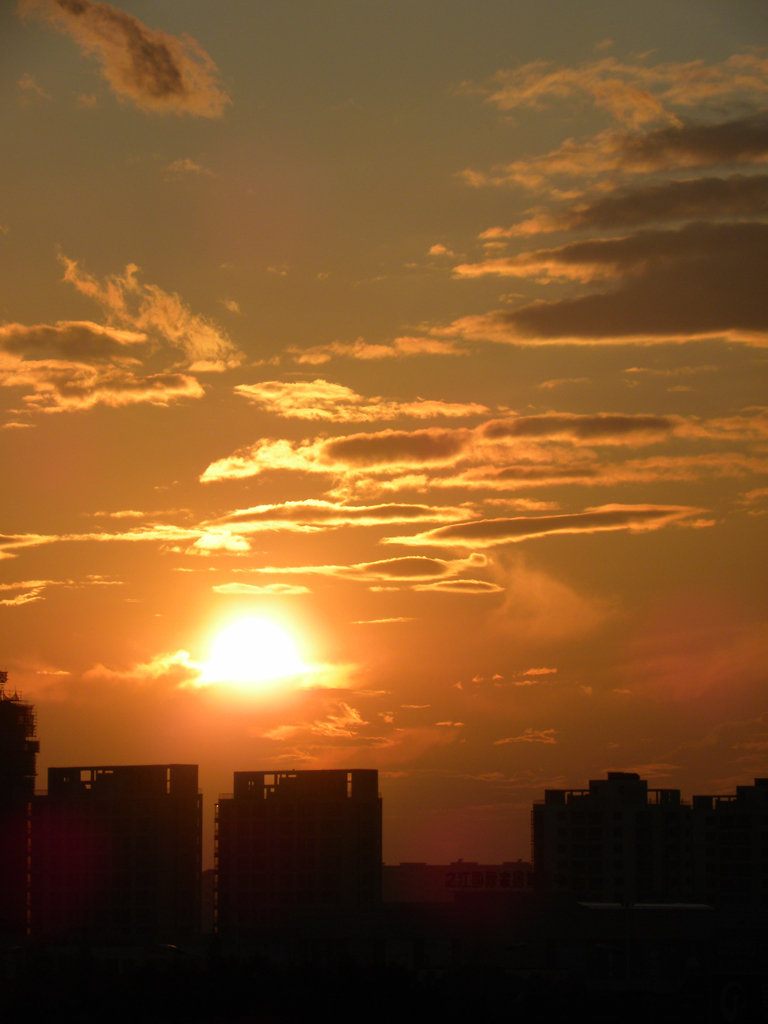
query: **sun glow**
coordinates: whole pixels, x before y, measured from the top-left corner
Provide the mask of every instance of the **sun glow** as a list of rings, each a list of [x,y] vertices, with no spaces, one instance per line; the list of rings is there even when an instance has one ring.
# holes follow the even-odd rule
[[[235,623],[219,633],[212,646],[210,660],[204,665],[203,682],[225,682],[242,686],[261,685],[308,671],[290,636],[281,628],[268,620],[259,618],[246,618]]]

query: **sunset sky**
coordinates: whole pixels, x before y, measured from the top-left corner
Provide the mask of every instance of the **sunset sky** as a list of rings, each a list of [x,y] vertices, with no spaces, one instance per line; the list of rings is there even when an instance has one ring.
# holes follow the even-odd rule
[[[3,470],[0,552],[0,667],[38,710],[40,782],[49,765],[198,762],[208,813],[236,770],[378,767],[384,799],[385,861],[507,860],[530,855],[530,805],[548,787],[580,787],[609,770],[638,771],[662,787],[721,793],[768,773],[768,558],[768,16],[763,0],[592,0],[296,0],[292,2],[27,0],[0,6],[1,145],[0,446]]]

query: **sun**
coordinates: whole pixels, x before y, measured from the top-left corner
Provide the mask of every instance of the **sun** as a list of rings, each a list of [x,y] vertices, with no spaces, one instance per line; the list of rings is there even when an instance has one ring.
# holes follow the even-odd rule
[[[239,620],[219,633],[212,645],[210,658],[204,666],[203,682],[223,682],[242,686],[259,685],[297,675],[307,670],[291,638],[287,632],[267,619],[252,617]]]

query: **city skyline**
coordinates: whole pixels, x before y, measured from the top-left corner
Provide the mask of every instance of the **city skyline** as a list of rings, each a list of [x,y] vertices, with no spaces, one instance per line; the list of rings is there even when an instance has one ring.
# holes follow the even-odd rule
[[[197,763],[210,810],[235,770],[378,768],[384,800],[384,861],[472,859],[490,864],[529,855],[530,805],[542,793],[622,770],[684,792],[727,792],[768,773],[765,711],[768,309],[763,281],[768,245],[768,64],[765,9],[749,0],[647,5],[638,13],[619,3],[510,5],[497,0],[273,5],[25,0],[0,11],[2,115],[7,147],[0,218],[0,440],[5,476],[0,562],[0,666],[38,711],[41,773],[58,764]]]

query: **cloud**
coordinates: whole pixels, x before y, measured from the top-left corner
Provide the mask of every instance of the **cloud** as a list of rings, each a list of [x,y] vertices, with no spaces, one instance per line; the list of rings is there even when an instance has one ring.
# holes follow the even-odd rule
[[[531,642],[546,645],[567,639],[582,638],[603,624],[615,610],[610,602],[581,594],[571,587],[541,570],[529,568],[525,563],[520,548],[499,552],[494,566],[496,579],[504,586],[505,596],[502,604],[494,609],[487,624],[492,634],[514,639],[516,644],[522,636]],[[524,675],[512,685],[541,683],[545,677]]]
[[[393,617],[377,619],[353,620],[352,624],[362,624],[366,625],[373,624],[389,624],[415,621],[413,617],[401,616]]]
[[[139,372],[143,362],[164,346],[182,350],[192,371],[220,370],[239,364],[243,356],[213,322],[190,312],[177,295],[171,295],[154,286],[141,284],[137,278],[138,268],[129,264],[124,275],[109,276],[102,283],[81,271],[75,261],[64,259],[65,277],[80,293],[96,301],[107,313],[107,326],[84,320],[31,325],[12,323],[0,326],[0,386],[18,388],[29,393],[23,398],[29,410],[47,412],[85,410],[101,404],[115,407],[140,403],[167,405],[182,398],[203,398],[204,390],[194,377],[178,371],[179,363],[159,372]]]
[[[200,478],[201,482],[243,478],[274,470],[286,470],[330,474],[359,470],[381,468],[388,471],[397,466],[418,466],[428,464],[451,464],[472,438],[471,430],[428,428],[415,431],[387,431],[353,434],[331,439],[320,438],[312,442],[295,443],[284,439],[263,439],[209,465]]]
[[[123,275],[108,275],[101,283],[93,276],[82,271],[76,261],[61,257],[65,267],[64,279],[70,283],[81,293],[99,304],[112,321],[135,330],[149,333],[183,352],[193,371],[213,371],[239,365],[243,357],[222,329],[210,319],[191,312],[178,295],[165,292],[157,286],[143,284],[138,280],[139,268],[134,264],[128,264]]]
[[[482,233],[479,238],[500,238],[522,236],[554,231],[565,231],[591,228],[618,229],[640,226],[647,223],[719,217],[743,217],[763,215],[768,212],[768,176],[735,174],[727,177],[706,177],[670,180],[574,203],[566,211],[559,213],[537,212],[530,218],[506,229],[494,228]]]
[[[147,662],[137,664],[127,669],[111,669],[99,663],[82,675],[84,680],[97,680],[116,681],[129,680],[145,683],[161,680],[167,680],[180,686],[187,685],[201,676],[202,667],[194,662],[187,651],[179,650],[175,652],[155,656]]]
[[[500,506],[528,511],[552,511],[558,509],[560,506],[558,502],[548,501],[542,501],[524,498],[492,497],[488,497],[483,500],[485,504],[491,506]]]
[[[607,486],[628,482],[647,483],[662,480],[692,481],[709,477],[735,477],[768,472],[768,462],[761,458],[748,456],[738,452],[721,452],[696,455],[660,456],[609,463],[590,461],[556,463],[556,459],[536,465],[514,464],[498,468],[492,465],[477,466],[448,476],[420,480],[421,485],[448,489],[463,488],[470,491],[493,490],[500,491],[549,485]],[[409,477],[386,481],[386,490],[409,489],[413,485]],[[369,490],[382,490],[385,485],[374,481]]]
[[[691,417],[604,413],[588,415],[554,412],[486,421],[474,428],[432,428],[413,431],[389,430],[296,442],[285,439],[263,439],[209,465],[200,478],[204,482],[252,477],[275,470],[325,475],[336,479],[335,488],[327,493],[344,500],[339,506],[329,502],[287,503],[282,506],[257,506],[251,516],[248,509],[232,514],[243,521],[293,521],[310,525],[323,519],[345,522],[370,508],[381,510],[377,518],[386,519],[387,506],[363,506],[359,514],[347,503],[351,495],[366,498],[404,489],[447,488],[505,490],[551,483],[604,485],[621,481],[663,479],[694,479],[707,475],[725,476],[767,471],[762,458],[731,451],[673,455],[610,463],[599,460],[596,448],[606,446],[645,446],[676,438],[763,442],[768,436],[768,418],[764,411],[754,410],[711,422]],[[420,516],[423,506],[406,506],[408,517]],[[216,522],[227,524],[237,521],[225,517]]]
[[[29,410],[49,413],[90,409],[97,405],[117,407],[141,403],[166,406],[182,398],[202,398],[205,392],[193,376],[175,373],[160,373],[141,376],[124,366],[111,364],[95,365],[80,362],[57,360],[25,360],[0,354],[0,386],[21,389],[30,393],[23,398]]]
[[[199,479],[204,483],[232,479],[240,479],[259,475],[264,472],[282,470],[330,473],[330,467],[320,467],[316,466],[317,447],[308,444],[298,445],[284,439],[264,439],[252,445],[243,447],[231,455],[215,461],[207,467]]]
[[[146,334],[101,326],[89,321],[60,321],[54,325],[34,325],[28,326],[15,323],[0,326],[0,349],[11,354],[41,353],[50,356],[71,359],[100,361],[118,356],[130,361],[135,354],[130,351],[134,347],[145,345],[148,340]]]
[[[717,372],[718,367],[713,365],[688,366],[683,365],[673,367],[665,368],[633,367],[629,367],[622,372],[649,376],[670,377],[677,377],[681,376],[685,377],[699,374]]]
[[[356,466],[370,466],[396,464],[401,465],[419,465],[425,463],[450,463],[464,449],[468,436],[468,431],[428,428],[411,432],[390,430],[367,434],[354,434],[324,442],[319,453],[321,461]]]
[[[451,521],[457,518],[469,518],[473,513],[466,508],[417,504],[346,505],[320,500],[310,499],[305,501],[287,502],[281,504],[263,505],[233,512],[214,520],[213,524],[244,532],[281,529],[328,529],[351,525],[368,526],[397,522],[442,521]]]
[[[206,532],[201,536],[187,549],[187,553],[205,555],[226,553],[239,554],[246,554],[250,552],[250,544],[241,536],[233,535],[228,531],[220,531],[212,530]]]
[[[540,667],[542,668],[531,668],[520,674],[523,676],[539,676],[558,673],[558,668]]]
[[[24,581],[14,584],[0,584],[0,591],[9,591],[18,590],[22,592],[13,597],[0,599],[0,605],[7,606],[20,606],[26,604],[35,602],[43,599],[43,592],[48,586],[55,585],[55,581],[44,580],[40,581],[36,580]]]
[[[81,581],[67,580],[27,580],[16,583],[0,584],[0,591],[23,591],[14,597],[0,600],[0,605],[11,606],[19,606],[44,599],[44,591],[51,587],[80,588],[91,586],[120,586],[123,582],[96,575],[92,575]]]
[[[240,583],[230,583],[212,586],[214,592],[225,594],[282,596],[304,594],[313,592],[307,587],[300,585],[276,583],[261,585],[256,585]]]
[[[736,98],[740,101],[762,99],[768,91],[768,60],[758,53],[734,54],[719,64],[705,64],[702,60],[651,65],[641,61],[631,62],[608,57],[576,67],[559,67],[550,62],[538,61],[496,73],[490,81],[478,86],[465,85],[465,91],[478,93],[503,112],[521,108],[541,109],[556,102],[588,102],[607,112],[619,122],[636,127],[656,120],[680,124],[674,108]]]
[[[549,177],[564,175],[592,178],[609,173],[639,174],[723,165],[758,164],[768,162],[768,118],[761,112],[725,122],[696,124],[692,123],[675,125],[647,132],[606,130],[584,143],[569,139],[556,150],[540,156],[521,159],[488,173],[466,170],[460,175],[467,184],[475,187],[517,184],[534,189],[541,188]]]
[[[16,83],[20,101],[24,106],[34,104],[51,99],[50,95],[39,85],[31,74],[26,71],[19,79]]]
[[[639,532],[657,529],[675,522],[683,521],[705,510],[686,506],[662,506],[640,505],[633,506],[607,505],[579,513],[547,516],[486,519],[440,527],[417,535],[385,538],[382,543],[417,545],[429,544],[475,548],[489,547],[547,535],[569,533],[589,533],[620,530]]]
[[[552,389],[571,384],[586,384],[591,383],[590,378],[582,377],[576,378],[561,378],[553,379],[541,382],[538,387],[542,389]]]
[[[55,534],[10,534],[0,535],[0,558],[15,557],[15,552],[27,548],[59,543],[107,543],[124,542],[128,543],[155,542],[167,545],[196,540],[205,532],[195,528],[184,528],[171,525],[154,523],[120,533],[104,533],[100,532]]]
[[[733,451],[674,456],[661,455],[642,459],[631,459],[621,462],[598,462],[593,452],[577,453],[574,460],[562,450],[540,448],[534,457],[527,451],[517,460],[513,452],[508,465],[496,466],[491,459],[483,464],[447,473],[438,472],[414,474],[394,472],[389,478],[380,479],[370,475],[364,477],[354,476],[345,481],[344,489],[368,497],[417,489],[464,490],[473,494],[480,492],[508,492],[547,485],[570,486],[610,486],[620,483],[648,483],[664,480],[692,481],[709,478],[740,477],[768,472],[768,462],[763,456],[752,456]]]
[[[472,266],[467,272],[568,279],[586,282],[607,278],[614,283],[608,290],[546,302],[533,302],[513,310],[456,322],[453,329],[467,337],[481,337],[518,344],[545,344],[558,343],[599,344],[680,342],[719,337],[756,346],[768,345],[768,308],[765,303],[760,270],[768,259],[768,223],[708,224],[692,224],[675,231],[650,230],[620,238],[587,241]]]
[[[646,444],[651,440],[658,440],[668,435],[676,427],[677,418],[645,415],[606,414],[582,415],[559,413],[547,414],[488,421],[481,429],[482,435],[491,440],[522,438],[548,438],[611,444]]]
[[[190,174],[208,176],[213,176],[213,172],[198,163],[195,163],[192,159],[188,158],[179,158],[166,167],[166,172],[172,175]]]
[[[556,729],[535,730],[529,726],[522,735],[516,736],[494,741],[494,745],[501,745],[520,742],[531,742],[549,744],[554,744],[558,741],[554,738],[557,734]]]
[[[122,509],[124,510],[110,511],[101,510],[91,513],[95,517],[105,517],[121,519],[123,518],[134,519],[155,517],[160,516],[166,516],[181,512],[188,511],[181,509],[170,509],[150,511],[141,511],[130,509]]]
[[[455,340],[443,340],[426,337],[399,337],[390,344],[376,344],[366,343],[362,338],[350,343],[335,341],[327,344],[303,349],[291,346],[286,350],[297,364],[319,365],[327,362],[336,357],[346,357],[365,361],[395,358],[399,359],[421,355],[456,356],[467,354],[466,350],[458,348]]]
[[[449,403],[437,400],[431,401],[420,400],[406,403],[385,400],[379,397],[365,398],[348,387],[319,379],[309,382],[289,382],[268,381],[252,385],[237,385],[234,390],[267,412],[281,416],[311,420],[326,420],[336,422],[355,422],[393,419],[404,416],[420,419],[431,419],[438,416],[453,417],[464,417],[488,413],[488,407],[475,403]]]
[[[257,574],[324,575],[369,582],[380,580],[395,580],[399,582],[415,582],[427,580],[439,580],[454,577],[471,568],[476,570],[485,566],[488,562],[484,555],[476,553],[467,558],[459,559],[442,559],[424,556],[405,556],[347,565],[329,564],[279,567],[266,566],[246,571]]]
[[[368,726],[368,722],[364,721],[360,712],[344,702],[339,702],[328,711],[326,718],[294,725],[284,725],[273,728],[263,734],[265,738],[276,740],[282,740],[294,738],[302,734],[307,734],[331,739],[342,738],[349,738],[357,735],[361,727]]]
[[[87,0],[22,0],[19,6],[22,14],[29,13],[46,20],[71,37],[86,54],[93,55],[102,66],[102,74],[119,99],[129,101],[146,112],[186,114],[209,117],[220,117],[230,99],[216,81],[218,72],[214,62],[195,40],[187,36],[182,40],[158,30],[149,29],[130,14],[104,3],[94,3]]]
[[[492,259],[479,264],[456,266],[455,273],[459,276],[483,276],[487,274],[521,277],[534,277],[544,280],[554,279],[577,280],[585,283],[610,278],[619,278],[640,273],[664,259],[673,265],[685,261],[700,261],[724,249],[730,254],[746,249],[750,258],[762,256],[768,243],[768,224],[711,224],[697,223],[675,230],[645,230],[626,236],[573,242],[558,248],[523,253],[517,256]]]
[[[431,583],[414,585],[413,589],[419,591],[434,591],[446,593],[471,594],[497,593],[502,592],[504,588],[493,582],[470,579],[458,579],[454,580],[442,580]]]

